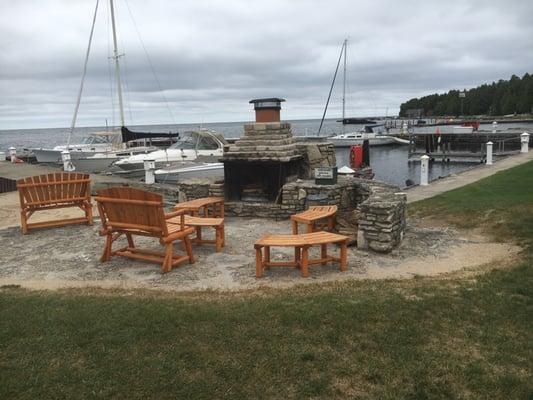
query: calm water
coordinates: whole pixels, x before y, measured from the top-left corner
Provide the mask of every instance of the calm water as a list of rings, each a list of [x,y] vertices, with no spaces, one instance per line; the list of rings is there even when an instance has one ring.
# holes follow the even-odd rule
[[[407,152],[407,146],[393,145],[387,146],[371,147],[370,162],[377,179],[399,186],[403,188],[407,179],[419,184],[420,164],[414,162],[408,163]],[[68,132],[68,128],[57,128],[53,129],[35,129],[0,131],[0,149],[5,151],[11,146],[18,148],[43,147],[51,147],[66,143]],[[449,165],[436,163],[430,166],[430,179],[432,180],[471,168],[477,164],[470,163],[461,164],[455,163]],[[236,138],[242,135],[244,122],[232,122],[230,123],[215,123],[203,124],[202,127],[218,131],[228,138]],[[199,124],[178,124],[171,125],[129,126],[133,130],[159,132],[180,132],[198,128]],[[321,120],[296,120],[291,122],[293,134],[297,136],[315,136]],[[334,119],[325,120],[321,135],[329,135],[342,132],[343,126]],[[93,127],[89,128],[78,128],[71,139],[71,143],[76,143],[89,133],[105,130],[101,127]],[[349,164],[349,156],[348,149],[337,149],[337,163],[339,167]],[[361,127],[353,125],[346,129],[356,130]],[[490,124],[484,124],[481,129],[490,129]]]

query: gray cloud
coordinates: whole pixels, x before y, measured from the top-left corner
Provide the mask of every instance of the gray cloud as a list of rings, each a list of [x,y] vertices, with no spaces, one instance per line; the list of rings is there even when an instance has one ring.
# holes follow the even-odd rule
[[[533,27],[529,21],[533,8],[531,1],[414,1],[403,2],[376,0],[372,2],[331,0],[327,2],[307,0],[227,1],[115,0],[121,50],[127,55],[121,60],[126,89],[126,113],[129,124],[168,123],[172,121],[137,34],[139,29],[176,123],[246,120],[252,117],[247,101],[252,97],[277,96],[286,97],[283,115],[287,119],[320,118],[342,41],[348,36],[348,109],[351,115],[396,114],[400,103],[412,97],[459,88],[464,88],[533,71]],[[78,87],[94,5],[94,1],[38,0],[20,2],[0,0],[0,129],[63,126],[69,125]],[[85,91],[79,117],[79,125],[102,125],[105,119],[118,122],[117,108],[111,99],[109,55],[111,43],[107,0],[101,0]],[[341,91],[339,85],[335,89],[329,116],[339,116]],[[136,26],[130,17],[128,5],[135,19]]]

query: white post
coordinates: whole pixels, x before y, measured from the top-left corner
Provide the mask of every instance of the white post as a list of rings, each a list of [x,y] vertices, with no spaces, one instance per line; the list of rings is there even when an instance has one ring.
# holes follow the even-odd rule
[[[489,141],[486,145],[486,165],[493,165],[493,142]]]
[[[529,149],[529,136],[530,136],[527,132],[523,132],[525,133],[521,134],[521,153],[528,153]]]
[[[14,147],[10,147],[9,149],[10,161],[13,163],[15,163],[17,159],[16,156],[16,148]]]
[[[71,155],[68,149],[61,151],[61,157],[63,164],[63,170],[67,172],[70,172],[75,170],[75,168],[71,161]]]
[[[154,184],[155,182],[155,175],[154,170],[155,172],[155,160],[144,160],[145,179],[145,183],[148,184]]]
[[[492,131],[493,134],[497,133],[497,128],[498,124],[497,121],[493,121],[492,126],[493,130]]]
[[[420,185],[423,186],[427,186],[429,182],[429,156],[425,155],[424,155],[422,156],[421,157],[421,174]]]

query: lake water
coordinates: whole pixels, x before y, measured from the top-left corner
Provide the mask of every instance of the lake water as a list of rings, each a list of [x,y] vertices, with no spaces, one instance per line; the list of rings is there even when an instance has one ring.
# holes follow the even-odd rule
[[[420,181],[420,163],[416,162],[409,163],[407,146],[397,145],[371,147],[370,154],[371,166],[375,174],[375,178],[402,187],[406,187],[406,180],[409,179],[416,183]],[[55,128],[53,129],[29,129],[0,131],[0,150],[6,151],[11,145],[17,148],[50,147],[66,143],[69,128]],[[430,180],[432,180],[471,168],[477,164],[469,163],[455,163],[447,164],[435,163],[430,166]],[[202,127],[220,132],[227,138],[236,138],[242,136],[244,122],[232,122],[230,123],[213,123],[203,124]],[[198,128],[200,124],[178,124],[170,125],[128,126],[133,130],[157,132],[180,132]],[[291,122],[293,134],[297,136],[315,136],[321,120],[296,120]],[[324,120],[321,136],[329,135],[342,132],[343,126],[334,119]],[[86,128],[77,128],[70,143],[77,143],[89,133],[105,130],[101,127],[90,127]],[[339,167],[349,164],[349,152],[347,148],[337,149],[337,163]],[[343,128],[351,130],[359,130],[361,126],[352,125]],[[487,125],[487,129],[491,126]]]

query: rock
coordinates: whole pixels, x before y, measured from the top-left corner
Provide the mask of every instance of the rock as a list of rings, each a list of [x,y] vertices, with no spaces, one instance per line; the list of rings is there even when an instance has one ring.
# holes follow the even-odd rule
[[[308,145],[307,148],[307,156],[310,164],[312,165],[316,163],[322,161],[323,157],[317,145]]]

